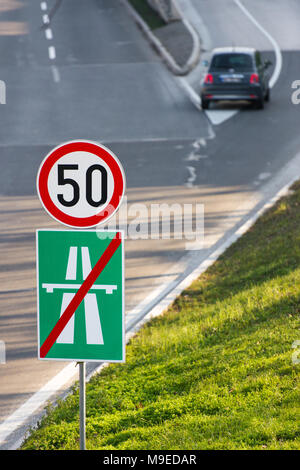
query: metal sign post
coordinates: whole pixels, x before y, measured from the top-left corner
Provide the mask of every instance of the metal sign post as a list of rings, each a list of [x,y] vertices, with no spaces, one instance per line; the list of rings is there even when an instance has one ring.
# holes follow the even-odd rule
[[[86,450],[86,386],[85,388],[86,381],[85,377],[86,371],[86,366],[85,362],[79,362],[79,401],[80,423],[80,450]]]
[[[75,360],[79,365],[79,384],[80,450],[86,450],[86,362],[125,362],[124,275],[124,236],[122,231],[113,231],[87,230],[107,221],[118,210],[125,192],[125,175],[122,167],[116,156],[107,148],[97,143],[88,141],[71,141],[54,148],[42,162],[37,175],[37,192],[45,211],[57,221],[76,230],[37,230],[37,306],[38,328],[38,359],[43,360]]]

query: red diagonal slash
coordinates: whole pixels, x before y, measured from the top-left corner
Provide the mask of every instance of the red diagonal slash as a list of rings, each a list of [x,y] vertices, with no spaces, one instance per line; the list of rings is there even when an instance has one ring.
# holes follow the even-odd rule
[[[98,277],[122,242],[120,233],[117,233],[108,246],[77,292],[71,301],[46,339],[40,349],[40,357],[44,358],[47,354],[70,319],[73,315],[84,298]]]

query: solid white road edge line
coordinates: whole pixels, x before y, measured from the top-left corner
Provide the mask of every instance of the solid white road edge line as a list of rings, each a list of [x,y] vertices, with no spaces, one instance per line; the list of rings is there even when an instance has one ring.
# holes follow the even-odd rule
[[[151,319],[162,314],[172,303],[176,297],[204,272],[207,268],[213,264],[224,251],[240,237],[254,224],[258,217],[268,209],[273,206],[278,199],[287,193],[290,186],[299,178],[300,172],[300,152],[270,182],[266,184],[263,197],[266,201],[261,208],[247,218],[245,222],[226,238],[224,242],[184,278],[180,282],[172,281],[159,286],[150,295],[128,314],[129,320],[126,326],[126,342],[139,330],[142,325]],[[72,362],[64,368],[38,391],[34,394],[0,425],[0,446],[4,444],[8,437],[19,428],[35,413],[44,406],[51,398],[55,394],[78,375],[75,362]],[[24,437],[18,437],[15,442],[10,445],[10,450],[17,449],[23,441]],[[106,364],[102,363],[90,373],[88,379],[102,369]],[[163,292],[167,293],[160,298],[157,302],[157,298]]]
[[[278,44],[274,38],[266,30],[254,17],[246,8],[242,3],[241,0],[234,0],[237,5],[244,13],[253,23],[267,38],[271,43],[274,49],[276,58],[276,62],[275,66],[274,71],[270,80],[270,88],[273,88],[277,81],[280,75],[282,67],[282,56],[280,48]]]

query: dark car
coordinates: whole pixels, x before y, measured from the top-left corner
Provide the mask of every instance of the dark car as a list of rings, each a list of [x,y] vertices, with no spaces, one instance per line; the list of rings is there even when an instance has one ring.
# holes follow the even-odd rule
[[[201,97],[202,109],[208,109],[210,101],[232,101],[245,100],[254,103],[257,108],[262,109],[264,106],[264,101],[269,101],[270,97],[269,80],[267,70],[271,63],[270,61],[262,61],[261,52],[251,48],[232,47],[228,48],[219,48],[213,50],[208,70],[201,85]]]

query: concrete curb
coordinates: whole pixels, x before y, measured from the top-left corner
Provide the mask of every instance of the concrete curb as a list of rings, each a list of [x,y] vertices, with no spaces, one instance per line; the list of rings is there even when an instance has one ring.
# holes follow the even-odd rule
[[[182,24],[183,24],[191,36],[193,42],[193,46],[191,54],[188,60],[184,66],[179,66],[174,58],[150,29],[146,23],[127,0],[120,0],[126,7],[131,15],[146,37],[174,75],[183,76],[188,74],[196,65],[199,61],[201,52],[201,46],[199,37],[195,30],[188,20],[184,18],[180,8],[174,0],[174,3],[181,17]]]

